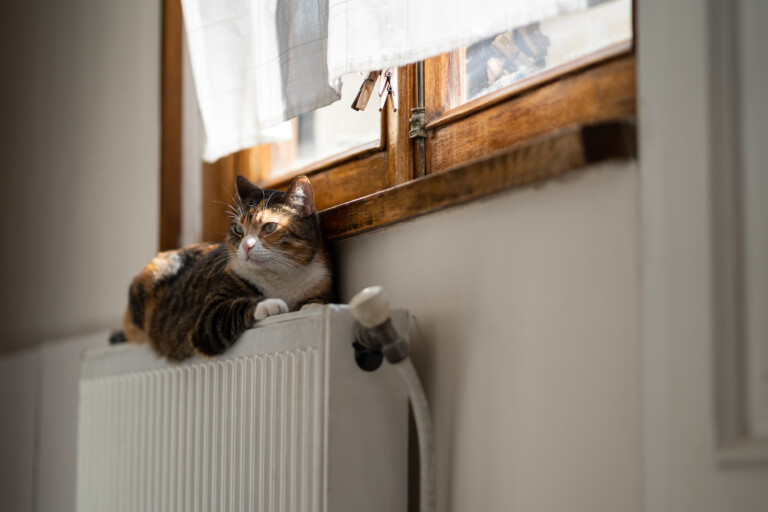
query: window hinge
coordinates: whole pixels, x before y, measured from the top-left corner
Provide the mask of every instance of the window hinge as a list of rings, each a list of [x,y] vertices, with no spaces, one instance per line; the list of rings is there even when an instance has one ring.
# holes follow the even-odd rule
[[[427,134],[426,129],[426,122],[425,107],[417,107],[412,109],[411,110],[411,116],[409,120],[410,124],[409,138],[413,139],[416,138],[426,138]]]

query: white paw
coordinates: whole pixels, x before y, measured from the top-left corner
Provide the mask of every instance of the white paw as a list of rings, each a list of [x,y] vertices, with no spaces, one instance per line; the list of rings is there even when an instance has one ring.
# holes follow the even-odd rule
[[[300,309],[300,311],[322,308],[325,304],[315,303],[310,303],[303,305]]]
[[[257,320],[261,320],[268,317],[280,314],[287,313],[289,309],[286,303],[282,299],[276,298],[269,298],[271,299],[266,299],[257,304],[254,314],[254,318]]]

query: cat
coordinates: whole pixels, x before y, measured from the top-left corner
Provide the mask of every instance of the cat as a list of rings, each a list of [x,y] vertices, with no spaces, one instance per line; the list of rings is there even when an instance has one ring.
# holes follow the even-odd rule
[[[226,351],[242,333],[258,321],[273,315],[319,306],[333,300],[329,256],[322,237],[311,184],[304,175],[294,179],[285,193],[273,190],[264,190],[239,175],[236,181],[236,197],[230,213],[232,218],[225,243],[201,243],[158,254],[133,280],[129,289],[129,303],[123,319],[124,336],[130,342],[147,343],[161,356],[172,361],[180,361],[194,354],[215,355]]]

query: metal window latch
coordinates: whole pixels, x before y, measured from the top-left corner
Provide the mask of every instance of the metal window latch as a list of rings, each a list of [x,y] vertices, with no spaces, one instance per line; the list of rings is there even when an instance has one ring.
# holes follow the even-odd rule
[[[355,98],[351,107],[353,109],[357,111],[365,110],[378,78],[381,73],[380,71],[373,71],[369,72],[361,85],[360,89]]]
[[[379,96],[381,97],[379,111],[383,110],[387,100],[387,98],[391,96],[391,103],[393,107],[393,111],[397,112],[398,108],[397,73],[397,68],[389,68],[384,71],[383,75],[384,77],[382,85],[379,92]]]
[[[427,138],[425,107],[417,107],[412,109],[411,110],[411,116],[409,120],[410,123],[409,138],[413,139],[416,138]]]

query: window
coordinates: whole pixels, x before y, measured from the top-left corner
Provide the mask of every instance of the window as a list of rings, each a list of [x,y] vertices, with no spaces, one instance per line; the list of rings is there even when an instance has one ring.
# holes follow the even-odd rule
[[[494,92],[528,77],[570,62],[615,44],[621,44],[631,40],[632,34],[630,0],[592,1],[593,7],[572,14],[560,16],[509,30],[465,48],[460,48],[450,54],[449,103],[448,108],[455,108],[467,102]]]
[[[377,97],[374,93],[364,114],[349,108],[363,77],[349,76],[343,90],[344,99],[332,106],[339,112],[327,115],[322,109],[294,121],[295,141],[273,145],[264,145],[242,151],[204,167],[204,239],[214,239],[226,230],[227,219],[219,202],[228,202],[237,172],[269,188],[284,188],[295,175],[306,174],[313,183],[324,229],[330,239],[342,238],[416,215],[566,172],[604,158],[634,155],[635,61],[633,53],[631,0],[590,0],[588,10],[510,30],[478,43],[398,69],[399,107],[395,113],[388,104],[379,118]],[[318,127],[325,117],[332,126],[337,115],[365,116],[369,131],[357,139],[330,141],[318,158],[305,158],[312,143],[329,131]]]
[[[342,94],[340,100],[326,107],[301,115],[293,120],[294,134],[293,139],[284,143],[275,143],[270,145],[272,165],[264,173],[265,177],[276,178],[287,173],[305,168],[323,160],[345,153],[358,153],[367,149],[379,148],[381,143],[381,115],[377,108],[369,108],[364,111],[356,112],[350,108],[358,89],[361,78],[356,73],[342,76]]]

